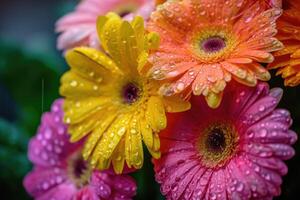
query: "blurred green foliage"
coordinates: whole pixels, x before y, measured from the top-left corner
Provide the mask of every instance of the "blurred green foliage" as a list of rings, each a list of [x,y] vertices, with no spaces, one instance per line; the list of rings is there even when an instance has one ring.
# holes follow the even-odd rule
[[[0,84],[1,88],[0,113],[0,168],[1,190],[6,191],[5,194],[10,194],[9,199],[24,199],[29,198],[22,186],[22,180],[24,176],[30,169],[31,165],[27,158],[27,145],[29,138],[35,134],[42,112],[48,110],[53,100],[58,97],[59,77],[62,71],[56,70],[50,65],[51,61],[33,55],[14,44],[10,44],[7,42],[0,41]]]

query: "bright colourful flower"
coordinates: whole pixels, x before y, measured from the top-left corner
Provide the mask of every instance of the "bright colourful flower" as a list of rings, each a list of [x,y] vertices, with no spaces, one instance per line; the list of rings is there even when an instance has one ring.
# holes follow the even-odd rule
[[[232,82],[225,92],[223,101],[218,109],[211,109],[207,107],[205,100],[201,97],[192,97],[192,109],[187,112],[170,115],[168,128],[160,134],[161,139],[162,155],[160,160],[154,160],[157,181],[161,184],[161,191],[170,199],[224,200],[228,199],[255,200],[269,199],[280,194],[281,177],[287,173],[287,168],[283,161],[291,158],[295,152],[291,146],[297,139],[296,133],[289,129],[292,123],[289,112],[283,109],[275,109],[282,96],[282,90],[278,88],[269,90],[267,84],[260,83],[254,88],[236,84]]]
[[[280,16],[281,10],[275,8],[265,11],[261,1],[233,0],[183,0],[181,1],[169,1],[159,6],[155,12],[151,15],[148,25],[149,31],[153,31],[159,33],[161,37],[161,44],[158,50],[151,55],[150,60],[153,64],[153,66],[149,73],[152,77],[158,80],[164,80],[168,82],[160,89],[163,94],[168,96],[180,93],[185,97],[189,97],[192,92],[196,95],[204,94],[210,107],[218,107],[222,98],[223,91],[226,85],[232,78],[239,82],[249,86],[255,86],[258,80],[266,81],[270,79],[270,74],[260,63],[269,63],[273,61],[273,57],[271,52],[282,48],[282,44],[273,37],[276,33],[275,21]]]
[[[300,84],[300,0],[284,0],[284,10],[283,14],[279,19],[277,24],[278,26],[278,33],[276,37],[285,45],[285,48],[281,50],[274,53],[275,61],[268,66],[271,69],[278,69],[277,74],[282,76],[285,80],[285,86],[296,86]]]
[[[24,178],[24,186],[29,194],[36,199],[41,200],[82,200],[86,199],[93,200],[104,199],[108,200],[123,199],[127,200],[132,199],[136,192],[136,185],[134,180],[128,175],[116,175],[110,171],[106,171],[100,172],[92,169],[83,159],[80,152],[82,144],[78,143],[73,144],[69,143],[69,136],[67,133],[67,127],[63,123],[62,100],[56,100],[52,106],[51,112],[44,114],[37,135],[30,141],[28,154],[30,159],[34,165],[34,169]]]
[[[84,46],[99,47],[99,42],[97,36],[96,26],[97,16],[104,15],[111,11],[117,13],[121,16],[128,20],[132,19],[134,15],[139,15],[147,19],[148,19],[151,13],[155,9],[154,0],[107,0],[109,1],[101,0],[84,0],[76,7],[75,11],[74,11],[61,18],[56,25],[56,31],[61,34],[58,38],[57,45],[58,49],[63,50],[71,49],[75,47]]]
[[[105,169],[110,166],[111,160],[117,174],[122,172],[125,159],[129,167],[140,168],[143,164],[143,152],[142,139],[150,152],[156,158],[160,157],[160,144],[158,132],[166,127],[166,121],[165,110],[171,112],[175,112],[189,109],[190,104],[186,102],[182,102],[179,98],[164,98],[158,94],[159,85],[156,81],[147,79],[142,73],[147,60],[149,49],[157,46],[159,39],[157,35],[152,33],[144,35],[144,26],[142,17],[135,17],[131,23],[124,21],[115,14],[111,13],[104,17],[100,17],[98,21],[98,31],[101,43],[107,54],[91,48],[77,48],[66,53],[66,59],[72,69],[62,77],[62,85],[60,89],[61,94],[66,97],[64,108],[65,112],[65,122],[70,124],[69,131],[71,135],[71,141],[75,142],[80,140],[86,136],[88,136],[83,153],[83,157],[90,160],[91,165],[100,169]]]
[[[264,10],[272,8],[281,8],[282,6],[282,0],[259,0],[259,1],[261,5],[261,6]]]

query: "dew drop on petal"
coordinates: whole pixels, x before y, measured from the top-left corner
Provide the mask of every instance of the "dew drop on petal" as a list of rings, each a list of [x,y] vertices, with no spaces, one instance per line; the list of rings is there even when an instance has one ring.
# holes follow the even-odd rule
[[[79,83],[75,80],[74,80],[70,82],[70,84],[72,87],[76,87],[78,84]]]

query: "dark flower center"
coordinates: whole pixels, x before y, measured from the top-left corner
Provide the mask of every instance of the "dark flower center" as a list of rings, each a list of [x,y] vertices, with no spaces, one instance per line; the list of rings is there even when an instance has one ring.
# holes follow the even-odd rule
[[[218,36],[214,36],[216,37],[211,37],[203,41],[202,41],[200,45],[202,50],[208,53],[214,53],[219,51],[226,47],[226,43],[225,43],[224,39]]]
[[[222,130],[218,128],[214,128],[209,134],[207,138],[206,144],[207,148],[208,149],[213,152],[219,152],[225,149],[226,145],[226,142],[224,134]]]
[[[124,10],[120,12],[117,14],[121,17],[124,17],[132,12],[133,11],[128,10]]]
[[[139,98],[140,89],[139,88],[136,84],[132,83],[130,83],[124,86],[126,87],[123,88],[123,92],[122,96],[125,103],[130,104],[131,104],[137,101]]]
[[[74,161],[74,173],[75,177],[80,178],[85,172],[88,168],[87,163],[81,158],[79,159]]]
[[[88,163],[83,159],[81,155],[81,151],[77,151],[79,152],[75,152],[73,155],[72,154],[68,160],[68,173],[69,177],[78,188],[80,188],[84,186],[89,182],[92,171],[92,170]]]
[[[208,125],[205,129],[201,130],[201,134],[200,134],[196,145],[200,156],[201,156],[204,163],[207,167],[211,167],[222,166],[233,156],[236,151],[238,145],[239,137],[237,132],[234,126],[231,122],[215,122]]]

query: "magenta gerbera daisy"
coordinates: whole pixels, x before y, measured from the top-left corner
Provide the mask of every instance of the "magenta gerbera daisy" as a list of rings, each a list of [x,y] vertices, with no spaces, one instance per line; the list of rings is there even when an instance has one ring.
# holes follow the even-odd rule
[[[156,176],[156,180],[161,184],[161,191],[169,199],[182,199],[215,200],[238,199],[246,200],[251,199],[263,200],[269,199],[280,194],[281,177],[287,173],[287,168],[283,161],[291,158],[295,152],[291,146],[297,139],[296,133],[289,129],[292,124],[292,120],[288,111],[283,109],[276,109],[282,95],[282,90],[278,88],[270,90],[267,84],[259,83],[256,87],[252,88],[231,83],[224,94],[224,99],[219,108],[215,110],[208,108],[202,97],[192,97],[192,110],[182,113],[169,115],[168,128],[160,134],[162,158],[158,160],[154,160]]]
[[[67,128],[63,123],[62,100],[56,100],[52,106],[51,112],[44,114],[37,134],[30,142],[28,156],[34,165],[34,169],[25,177],[24,182],[25,188],[30,195],[36,199],[41,200],[82,200],[86,199],[91,200],[99,200],[132,199],[136,192],[136,182],[128,175],[116,175],[111,171],[101,171],[94,170],[82,159],[80,151],[82,147],[81,143],[69,143],[69,137],[67,133]]]

